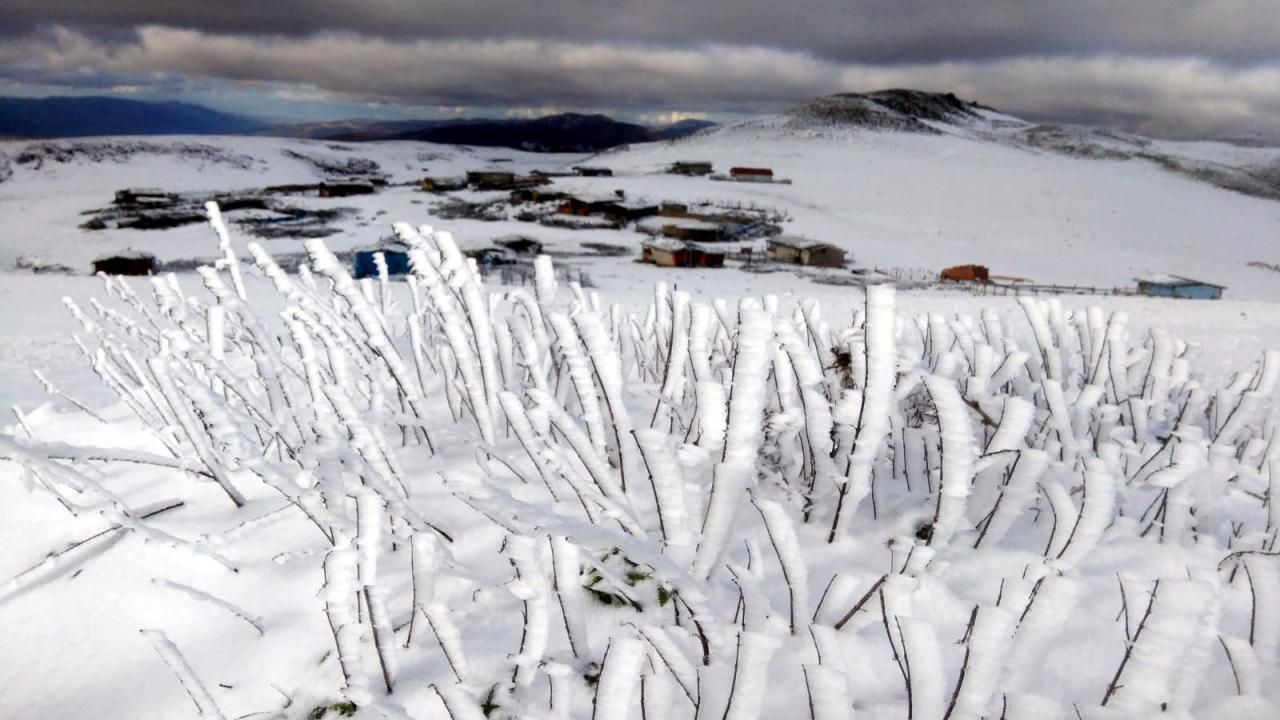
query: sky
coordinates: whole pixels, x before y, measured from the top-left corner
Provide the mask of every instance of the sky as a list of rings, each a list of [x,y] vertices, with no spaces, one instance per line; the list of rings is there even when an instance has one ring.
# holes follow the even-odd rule
[[[825,94],[904,87],[947,92],[1032,119],[1101,124],[1161,137],[1220,137],[1280,139],[1280,0],[441,0],[0,0],[0,95],[86,94],[189,101],[275,120],[539,115],[562,111],[600,112],[653,124],[692,117],[724,120],[777,111]]]

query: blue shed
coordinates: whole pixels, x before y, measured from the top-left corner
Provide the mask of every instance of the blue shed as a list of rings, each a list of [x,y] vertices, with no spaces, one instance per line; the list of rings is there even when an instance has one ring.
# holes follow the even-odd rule
[[[1138,288],[1138,294],[1156,297],[1169,297],[1187,299],[1206,299],[1215,300],[1220,299],[1226,287],[1176,275],[1158,275],[1144,278],[1137,278]]]
[[[410,273],[410,265],[407,247],[399,243],[395,243],[356,251],[353,264],[354,278],[359,279],[368,277],[375,278],[379,275],[375,258],[375,253],[383,253],[389,276],[404,275]]]

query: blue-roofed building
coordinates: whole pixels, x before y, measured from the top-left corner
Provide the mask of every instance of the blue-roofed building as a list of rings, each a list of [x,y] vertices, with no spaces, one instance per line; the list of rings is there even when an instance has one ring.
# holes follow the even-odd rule
[[[408,253],[408,247],[400,243],[388,243],[375,247],[357,250],[354,257],[353,274],[356,279],[369,277],[376,278],[379,274],[375,258],[375,253],[383,253],[389,276],[404,275],[410,273],[410,265]]]
[[[1216,300],[1221,298],[1226,287],[1181,276],[1160,274],[1137,279],[1139,294],[1155,297],[1167,297],[1187,299],[1205,299]]]

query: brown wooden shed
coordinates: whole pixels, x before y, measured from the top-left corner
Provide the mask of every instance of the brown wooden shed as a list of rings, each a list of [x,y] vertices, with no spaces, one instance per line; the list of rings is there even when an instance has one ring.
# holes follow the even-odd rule
[[[831,244],[795,236],[779,236],[768,241],[768,259],[778,262],[817,267],[828,267],[839,268],[845,265],[846,251]]]
[[[667,238],[658,238],[643,243],[641,261],[651,263],[663,267],[687,267],[720,268],[724,266],[725,251],[703,246],[696,243],[689,243]]]
[[[989,270],[986,266],[970,264],[965,265],[949,267],[943,270],[941,274],[941,279],[945,281],[968,282],[989,282],[990,277]]]

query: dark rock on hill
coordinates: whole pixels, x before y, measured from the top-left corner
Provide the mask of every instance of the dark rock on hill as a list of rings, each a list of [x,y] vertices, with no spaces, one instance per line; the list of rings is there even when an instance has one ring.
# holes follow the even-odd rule
[[[978,118],[979,105],[961,100],[951,93],[935,93],[904,89],[890,89],[869,93],[844,93],[823,97],[789,111],[792,121],[800,126],[815,124],[859,127],[869,129],[934,134],[940,132],[926,123],[964,124]]]

